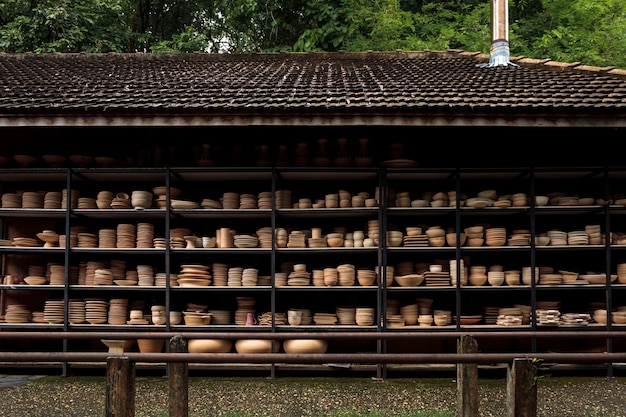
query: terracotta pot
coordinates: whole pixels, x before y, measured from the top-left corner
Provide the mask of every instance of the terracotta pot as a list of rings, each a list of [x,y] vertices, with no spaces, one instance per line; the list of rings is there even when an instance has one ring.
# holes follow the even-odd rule
[[[165,339],[137,339],[137,343],[139,348],[140,353],[161,353],[163,349],[165,343]]]
[[[326,353],[328,345],[327,341],[320,339],[291,339],[284,341],[283,347],[286,353]]]
[[[231,351],[233,344],[231,340],[221,339],[192,339],[188,341],[188,353],[227,353]]]
[[[272,353],[272,340],[256,339],[242,339],[235,342],[235,350],[239,353]],[[279,351],[281,346],[280,341],[276,340],[274,343],[274,353]]]

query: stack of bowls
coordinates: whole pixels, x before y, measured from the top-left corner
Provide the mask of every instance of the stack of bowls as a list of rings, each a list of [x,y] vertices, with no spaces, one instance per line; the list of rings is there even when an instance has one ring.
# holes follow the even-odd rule
[[[357,325],[362,326],[369,326],[374,324],[375,320],[375,309],[372,307],[357,307],[356,309],[355,318]]]
[[[152,207],[152,202],[153,196],[152,192],[139,190],[136,190],[131,192],[131,205],[136,209],[143,209]]]

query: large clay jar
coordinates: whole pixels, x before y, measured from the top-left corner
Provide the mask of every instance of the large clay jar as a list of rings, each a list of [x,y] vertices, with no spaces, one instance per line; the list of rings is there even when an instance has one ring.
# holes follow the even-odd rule
[[[272,340],[256,339],[240,339],[235,342],[235,350],[239,353],[272,353]],[[280,350],[280,341],[276,340],[274,342],[274,348],[273,352],[275,353]]]
[[[313,354],[326,353],[328,346],[327,340],[317,339],[290,339],[284,341],[283,348],[286,353],[295,354],[299,354],[306,353]]]
[[[231,340],[223,339],[192,339],[188,341],[188,353],[227,353],[231,351],[233,344]]]

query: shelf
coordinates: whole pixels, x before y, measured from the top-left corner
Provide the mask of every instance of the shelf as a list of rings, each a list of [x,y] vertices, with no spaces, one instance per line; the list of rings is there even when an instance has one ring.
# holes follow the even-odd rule
[[[42,324],[34,323],[0,324],[0,329],[143,332],[162,331],[229,331],[234,333],[256,331],[294,333],[342,331],[459,332],[485,330],[506,336],[507,332],[552,330],[557,327],[530,325],[512,326],[451,324],[444,326],[389,326],[386,320],[377,323],[386,314],[391,315],[394,301],[401,307],[426,299],[433,299],[432,310],[475,312],[486,306],[504,308],[519,304],[536,308],[538,298],[556,299],[572,310],[583,311],[595,303],[626,307],[626,284],[477,286],[429,285],[406,287],[381,285],[361,286],[356,278],[353,286],[285,285],[129,286],[109,285],[0,285],[4,300],[30,304],[35,311],[42,310],[46,297],[68,301],[77,298],[125,299],[138,303],[147,315],[151,304],[166,304],[170,310],[182,310],[190,303],[208,304],[210,310],[228,310],[234,319],[238,301],[253,299],[255,315],[264,312],[280,313],[299,306],[322,312],[333,311],[340,306],[375,306],[377,325],[242,326],[237,324],[196,326],[176,325]],[[474,193],[493,186],[505,192],[535,194],[567,184],[571,188],[580,185],[603,195],[608,185],[620,184],[626,176],[620,171],[592,167],[552,169],[523,167],[474,169],[402,167],[343,168],[339,167],[211,167],[133,168],[0,169],[0,175],[8,189],[28,189],[63,188],[70,184],[86,196],[95,196],[100,189],[147,189],[168,184],[183,191],[186,200],[200,203],[204,197],[217,200],[227,190],[252,193],[291,189],[294,199],[309,197],[314,200],[339,190],[374,193],[407,192],[415,197],[425,192],[446,192],[457,190]],[[589,225],[600,225],[617,233],[626,232],[626,206],[597,204],[569,206],[469,207],[396,207],[391,198],[372,207],[318,208],[295,208],[285,201],[282,208],[248,209],[183,209],[159,208],[137,209],[26,209],[0,208],[0,225],[4,234],[16,236],[16,230],[24,229],[24,235],[35,235],[42,229],[39,224],[53,224],[61,234],[77,225],[93,234],[116,223],[151,223],[156,229],[155,236],[162,237],[177,229],[190,230],[193,236],[207,237],[224,227],[239,231],[266,228],[307,231],[317,227],[328,233],[338,227],[363,231],[376,221],[380,233],[417,226],[462,230],[471,224],[506,228],[507,239],[513,230],[531,231],[535,235],[551,230],[578,231]],[[459,255],[469,265],[503,265],[506,270],[535,265],[553,266],[555,270],[612,271],[621,263],[626,245],[605,244],[554,246],[519,245],[487,246],[387,246],[386,240],[373,247],[294,247],[171,248],[0,247],[4,274],[26,275],[27,267],[48,267],[51,260],[67,264],[65,282],[71,282],[69,268],[85,271],[88,262],[122,261],[127,272],[145,264],[170,277],[176,275],[183,264],[208,266],[224,264],[229,268],[256,268],[265,279],[290,264],[305,263],[308,271],[347,264],[377,272],[379,267],[436,263],[447,265]],[[608,326],[575,326],[582,335]]]

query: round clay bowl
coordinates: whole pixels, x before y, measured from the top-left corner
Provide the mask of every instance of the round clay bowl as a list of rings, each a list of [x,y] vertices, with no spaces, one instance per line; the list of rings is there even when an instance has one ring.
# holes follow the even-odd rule
[[[256,339],[240,339],[235,342],[235,350],[239,353],[272,353],[272,340]],[[281,346],[280,341],[276,340],[274,343],[274,353],[278,352]]]
[[[311,354],[320,353],[326,353],[328,346],[327,341],[320,339],[289,339],[284,341],[283,347],[286,353],[295,354],[300,354],[307,353]]]
[[[327,243],[328,247],[339,247],[343,246],[344,242],[344,239],[342,238],[337,238],[333,237],[331,238],[327,238]]]
[[[188,341],[188,353],[227,353],[231,351],[233,344],[231,340],[223,339],[192,339]]]
[[[165,339],[137,339],[138,348],[141,353],[161,353],[165,344]]]

